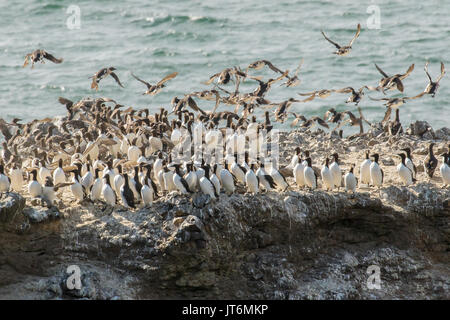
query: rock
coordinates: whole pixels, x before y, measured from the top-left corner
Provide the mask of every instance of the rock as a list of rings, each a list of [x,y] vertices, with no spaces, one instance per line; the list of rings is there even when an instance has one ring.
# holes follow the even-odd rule
[[[20,214],[25,206],[25,198],[16,193],[10,192],[1,195],[0,200],[0,222],[7,222],[13,220],[16,215]]]
[[[410,127],[407,129],[407,133],[411,135],[419,136],[420,137],[426,132],[430,129],[432,130],[431,126],[425,121],[417,121],[415,122],[410,124]]]
[[[395,165],[395,161],[390,157],[386,157],[388,158],[382,158],[381,161],[383,165],[389,166],[393,166]]]
[[[444,127],[435,131],[435,135],[434,133],[436,139],[447,141],[450,140],[450,129],[445,127]]]
[[[56,207],[47,208],[43,207],[29,207],[24,210],[23,209],[23,214],[28,218],[31,223],[38,223],[46,221],[50,219],[58,218],[60,217],[60,213]]]

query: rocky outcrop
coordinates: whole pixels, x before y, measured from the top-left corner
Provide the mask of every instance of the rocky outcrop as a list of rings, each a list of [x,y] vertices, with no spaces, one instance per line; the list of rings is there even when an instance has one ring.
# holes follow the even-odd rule
[[[356,194],[294,191],[253,195],[222,195],[218,201],[190,199],[173,194],[149,207],[134,212],[86,203],[81,206],[61,209],[61,218],[31,225],[32,232],[21,234],[4,231],[0,238],[0,298],[17,297],[50,299],[55,298],[119,299],[136,298],[196,298],[307,299],[406,298],[441,299],[448,298],[450,273],[449,266],[450,225],[449,192],[421,185],[410,188],[390,186],[379,191],[380,198],[364,192]],[[82,276],[82,289],[68,290],[66,283],[68,275],[66,270],[69,265],[79,265]],[[370,275],[366,272],[370,266],[380,267],[381,289],[369,289],[367,283]]]

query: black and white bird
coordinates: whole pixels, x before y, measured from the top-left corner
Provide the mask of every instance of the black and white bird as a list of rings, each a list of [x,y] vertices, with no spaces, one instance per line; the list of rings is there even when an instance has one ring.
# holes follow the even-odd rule
[[[406,157],[405,153],[400,153],[397,155],[401,158],[401,162],[397,165],[397,172],[402,182],[407,186],[411,185],[413,182],[413,172],[406,166],[405,161]]]
[[[53,172],[53,182],[56,184],[64,183],[66,182],[66,178],[65,173],[62,167],[63,163],[63,161],[64,160],[60,159],[58,161],[58,166]]]
[[[99,177],[99,173],[100,169],[98,168],[97,167],[94,171],[95,175],[94,174],[95,179],[91,187],[90,192],[90,199],[93,201],[100,200],[101,194],[102,194],[103,182],[101,178]]]
[[[32,180],[28,185],[28,191],[32,198],[36,198],[41,196],[42,194],[42,186],[37,180],[37,170],[35,169],[34,168],[31,172]]]
[[[307,165],[304,169],[304,175],[305,185],[311,189],[316,189],[317,187],[317,176],[315,172],[312,167],[312,162],[310,157],[305,158]]]
[[[116,202],[116,195],[114,191],[111,187],[110,182],[110,178],[111,178],[108,173],[107,175],[103,176],[103,181],[102,194],[103,198],[107,204],[111,206],[115,206]]]
[[[259,167],[257,171],[256,172],[257,177],[259,178],[259,182],[262,187],[267,191],[271,191],[276,188],[276,184],[274,180],[271,175],[268,174],[265,170],[265,166],[264,162],[259,162]]]
[[[366,151],[365,156],[365,160],[361,163],[360,168],[360,183],[363,184],[369,185],[371,181],[370,173],[370,169],[372,161],[370,160],[369,155],[369,151]]]
[[[330,169],[329,168],[329,161],[328,157],[326,158],[321,170],[321,176],[323,183],[323,187],[328,191],[334,190],[333,189],[334,187],[333,176]]]
[[[85,198],[85,191],[82,185],[79,180],[80,180],[80,173],[79,169],[74,169],[76,170],[69,171],[74,174],[73,175],[72,179],[72,183],[70,187],[72,193],[76,200],[81,201]]]
[[[411,149],[408,147],[404,148],[400,150],[407,152],[406,153],[405,165],[410,169],[413,174],[413,178],[416,178],[417,173],[417,169],[414,163],[413,162],[411,154]]]
[[[333,52],[335,54],[340,56],[344,56],[348,54],[351,50],[352,49],[352,45],[359,35],[361,30],[361,26],[359,23],[357,26],[357,30],[355,35],[349,43],[349,44],[345,46],[341,46],[335,42],[331,40],[327,37],[323,31],[321,31],[323,37],[337,48],[337,51]]]
[[[120,194],[123,205],[127,208],[136,208],[134,195],[130,187],[130,181],[129,177],[127,173],[125,173],[124,176],[124,183],[121,187],[120,190]]]
[[[334,186],[338,188],[338,191],[341,186],[342,182],[342,174],[341,170],[339,166],[339,157],[337,153],[333,153],[332,155],[333,157],[333,161],[329,167],[330,171],[332,175],[333,181]]]
[[[213,200],[215,200],[220,197],[218,193],[217,193],[215,188],[213,184],[210,180],[209,178],[210,174],[210,169],[208,165],[205,165],[203,168],[205,172],[205,174],[199,181],[200,188],[203,193],[210,196]]]
[[[344,183],[346,191],[350,191],[354,193],[356,189],[357,184],[357,180],[353,172],[354,168],[354,166],[352,165],[349,170],[349,172],[345,174],[344,179]]]
[[[175,173],[173,173],[173,182],[177,189],[181,194],[186,194],[193,193],[193,191],[191,191],[187,182],[182,176],[182,175],[180,171],[180,164],[175,164],[171,165],[175,168]]]
[[[383,171],[380,167],[378,163],[379,158],[379,154],[375,153],[371,157],[375,158],[374,159],[370,166],[370,173],[371,185],[374,186],[380,187],[383,183],[384,175]]]
[[[257,194],[259,191],[259,180],[254,171],[255,164],[253,163],[252,163],[247,171],[245,175],[245,180],[248,192],[253,194]]]
[[[305,168],[299,154],[298,163],[294,166],[293,171],[294,180],[295,180],[297,185],[299,188],[303,188],[305,186],[304,169]]]
[[[439,83],[440,81],[443,77],[445,73],[445,67],[442,61],[441,64],[441,73],[440,75],[435,82],[432,79],[429,73],[428,72],[428,60],[425,65],[424,69],[429,80],[429,82],[427,86],[424,90],[425,94],[429,94],[434,98],[435,95],[439,87]]]
[[[225,167],[221,169],[220,174],[220,179],[222,183],[222,186],[225,191],[228,195],[230,195],[234,193],[236,187],[235,187],[233,175],[231,173],[227,168],[229,166],[225,165]]]
[[[194,172],[192,163],[186,163],[186,169],[187,173],[183,176],[184,179],[188,184],[190,190],[194,192],[196,192],[198,189],[198,180],[199,180],[197,175],[196,172]]]

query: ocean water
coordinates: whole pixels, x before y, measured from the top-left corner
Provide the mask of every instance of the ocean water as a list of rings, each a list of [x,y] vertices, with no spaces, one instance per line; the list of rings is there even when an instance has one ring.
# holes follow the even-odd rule
[[[200,83],[226,67],[239,66],[244,69],[254,60],[267,59],[283,70],[295,70],[301,58],[305,60],[300,72],[301,85],[293,88],[284,88],[275,83],[266,98],[274,102],[300,97],[296,93],[322,89],[335,89],[351,86],[358,88],[364,85],[376,86],[381,76],[374,66],[374,61],[388,74],[404,73],[410,64],[415,63],[415,71],[404,81],[406,97],[416,95],[424,89],[428,81],[423,68],[426,60],[430,61],[429,70],[434,79],[440,74],[440,60],[450,69],[450,1],[296,1],[290,0],[276,1],[260,0],[238,1],[170,1],[164,0],[102,1],[48,1],[2,0],[0,6],[0,117],[10,120],[16,116],[27,121],[34,119],[66,114],[65,107],[57,102],[59,95],[72,100],[88,97],[107,96],[125,105],[157,111],[161,106],[169,108],[171,98],[211,87]],[[450,73],[443,78],[437,95],[409,101],[401,107],[401,120],[405,123],[415,120],[426,120],[436,128],[449,125]],[[346,104],[347,95],[334,93],[328,98],[291,106],[291,111],[308,116],[321,115],[332,106],[339,111],[349,110],[358,112],[353,104]],[[35,65],[34,69],[22,68],[24,55],[41,47],[65,61],[61,64],[48,63]],[[180,72],[158,96],[143,96],[146,87],[130,76],[132,72],[151,83],[156,83],[165,75],[175,71]],[[102,81],[98,92],[91,90],[89,77],[101,68],[114,65],[125,88],[120,88],[111,77]],[[331,54],[336,49],[321,36],[320,29],[324,30],[328,37],[343,45],[353,37],[358,23],[363,27],[350,55],[342,57]],[[382,103],[368,100],[367,93],[360,105],[367,120],[381,120],[385,109]],[[251,92],[257,87],[254,81],[246,81],[241,87],[241,92]],[[275,76],[269,68],[251,72],[268,78]],[[80,12],[78,29],[73,13],[67,11],[74,4]],[[212,107],[211,103],[199,100],[198,104],[206,110]],[[376,10],[379,10],[379,24],[373,24]],[[221,105],[218,110],[234,110],[231,106]],[[401,96],[398,91],[389,91],[388,96]],[[373,97],[382,97],[382,93],[368,92]],[[256,109],[256,115],[261,116],[266,109]],[[292,114],[283,126],[288,129]]]

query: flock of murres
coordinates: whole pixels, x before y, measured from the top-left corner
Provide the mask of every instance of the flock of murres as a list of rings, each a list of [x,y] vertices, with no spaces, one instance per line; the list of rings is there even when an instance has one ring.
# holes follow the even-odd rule
[[[310,152],[297,147],[289,165],[280,169],[260,158],[250,159],[247,145],[261,142],[252,138],[263,130],[269,133],[272,128],[269,112],[265,111],[265,122],[259,123],[254,115],[249,121],[248,116],[260,105],[279,106],[274,112],[276,121],[283,122],[292,103],[310,101],[316,97],[325,98],[333,92],[353,93],[347,102],[359,103],[363,95],[363,89],[382,91],[397,89],[403,93],[402,80],[410,74],[415,65],[409,68],[406,74],[387,75],[376,65],[383,77],[377,87],[364,86],[358,92],[350,87],[338,90],[319,90],[301,95],[309,95],[305,100],[290,99],[280,103],[272,103],[264,98],[273,83],[286,77],[286,87],[293,87],[299,84],[298,73],[303,60],[293,76],[289,76],[289,71],[282,71],[267,60],[259,60],[249,65],[245,72],[238,67],[228,68],[210,77],[208,85],[217,80],[213,89],[187,94],[181,99],[173,97],[171,114],[163,108],[152,116],[148,109],[136,110],[131,107],[121,110],[123,106],[108,98],[84,99],[76,102],[60,97],[59,102],[65,105],[69,115],[60,121],[36,120],[23,125],[18,118],[9,123],[0,118],[0,129],[5,139],[0,160],[0,193],[22,192],[26,177],[30,180],[26,190],[32,198],[41,198],[50,206],[54,206],[59,188],[69,188],[77,201],[103,201],[112,207],[120,203],[127,208],[150,205],[162,195],[173,192],[188,196],[200,192],[215,200],[223,193],[230,195],[242,188],[251,194],[267,191],[284,191],[293,186],[288,183],[286,177],[291,176],[299,188],[313,190],[319,187],[318,178],[322,179],[322,188],[328,191],[342,188],[354,193],[358,184],[353,164],[345,175],[339,165],[339,155],[335,153],[325,159],[320,171],[313,167]],[[351,125],[359,125],[362,132],[362,121],[366,121],[358,107],[360,118],[355,117],[350,111],[336,112],[332,107],[323,118],[315,117],[309,119],[295,114],[294,126],[302,119],[301,127],[310,127],[317,124],[328,128],[328,123],[336,123],[335,131],[341,127],[344,116],[348,114]],[[359,168],[359,184],[381,188],[385,174],[379,164],[379,154],[370,154],[368,150]],[[412,159],[410,147],[398,152],[399,163],[396,169],[402,183],[408,186],[416,181],[417,171]],[[198,158],[199,151],[205,155],[216,146],[218,133],[223,136],[227,129],[233,133],[226,137],[223,161],[215,161],[215,157]],[[396,110],[396,121],[390,122],[389,133],[396,134],[400,128],[391,131],[399,120],[398,107],[411,97],[377,99],[387,101],[385,121],[392,109]],[[57,63],[64,61],[40,49],[26,55],[24,66],[47,60]],[[102,69],[93,75],[91,88],[97,90],[100,81],[109,75],[123,88],[113,66]],[[433,177],[438,161],[433,152],[434,143],[430,143],[428,153],[423,165],[429,178]],[[177,76],[176,71],[154,85],[131,75],[148,87],[144,94],[154,95],[163,90],[165,82]],[[450,185],[450,144],[448,151],[442,154],[443,161],[439,169],[444,185]],[[281,76],[265,81],[248,74],[249,69],[261,69],[265,65]],[[413,99],[429,94],[434,97],[445,70],[441,62],[441,76],[434,83],[428,73],[427,62],[425,69],[429,82],[425,90]],[[194,149],[190,141],[201,138],[199,150],[193,150],[193,158],[172,158],[173,150]],[[259,84],[253,93],[239,93],[240,80],[252,79]],[[205,112],[195,103],[194,97],[217,102],[211,112]],[[358,24],[357,33],[348,46],[341,47],[321,34],[338,48],[337,55],[347,55],[360,32]],[[235,105],[235,112],[215,111],[220,103]],[[219,86],[235,82],[235,92],[230,92]],[[35,128],[42,123],[47,125],[47,135]],[[28,153],[30,165],[23,168],[23,156]],[[220,126],[221,121],[226,121],[226,127]],[[177,119],[168,120],[172,113]],[[219,90],[228,94],[220,96]],[[242,116],[237,111],[242,107]],[[28,139],[28,148],[23,145]],[[107,103],[116,104],[112,108]]]

